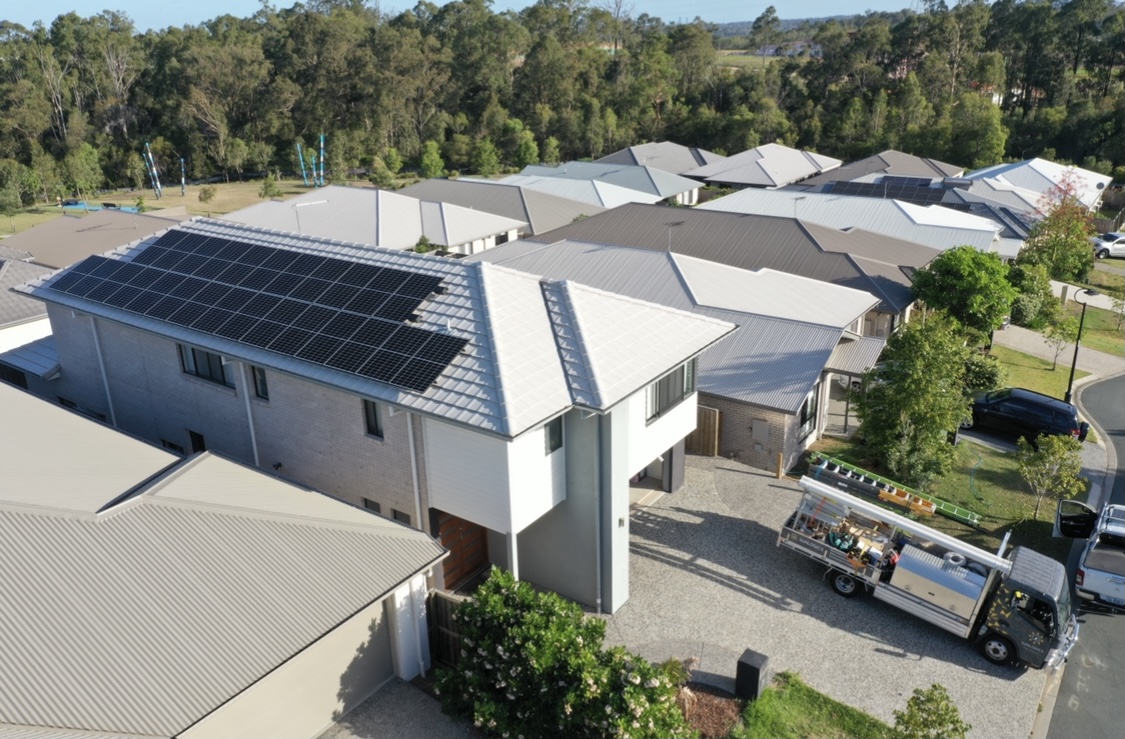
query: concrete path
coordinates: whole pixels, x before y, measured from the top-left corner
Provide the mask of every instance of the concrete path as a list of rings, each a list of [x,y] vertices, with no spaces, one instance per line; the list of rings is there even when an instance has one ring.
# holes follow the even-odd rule
[[[1040,333],[1017,326],[1011,326],[992,335],[995,344],[1048,360],[1053,359],[1055,352]],[[1125,371],[1125,358],[1108,354],[1082,346],[1079,350],[1077,367],[1096,377],[1106,377]],[[1058,360],[1060,368],[1068,368],[1073,358],[1073,345],[1060,352]]]
[[[320,739],[475,739],[480,736],[467,721],[452,719],[443,714],[438,701],[415,686],[396,678],[379,690],[370,698],[321,734]]]
[[[1107,310],[1114,310],[1113,298],[1109,295],[1101,294],[1090,296],[1082,295],[1080,301],[1075,301],[1075,294],[1081,291],[1082,288],[1052,280],[1051,285],[1054,293],[1056,297],[1060,297],[1065,294],[1068,300],[1077,302],[1086,303],[1092,307],[1101,308]]]

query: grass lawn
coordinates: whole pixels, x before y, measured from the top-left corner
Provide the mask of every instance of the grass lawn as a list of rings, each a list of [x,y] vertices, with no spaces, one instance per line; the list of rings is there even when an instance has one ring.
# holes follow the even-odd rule
[[[1098,268],[1102,265],[1119,269],[1125,268],[1125,259],[1115,258],[1109,258],[1096,263],[1088,278],[1088,282],[1081,286],[1092,288],[1105,294],[1120,297],[1125,297],[1125,275]]]
[[[1061,399],[1065,394],[1069,376],[1070,359],[1074,347],[1066,348],[1060,353],[1056,369],[1052,370],[1052,362],[994,344],[991,353],[1007,368],[1009,375],[1009,385],[1013,387],[1021,387]],[[1090,374],[1078,369],[1075,374],[1075,380]],[[1090,318],[1087,314],[1087,324]]]
[[[781,58],[778,57],[767,57],[747,54],[743,51],[735,51],[728,53],[719,53],[716,57],[714,65],[724,67],[736,67],[740,69],[763,69],[767,67],[770,62]]]
[[[43,206],[26,209],[10,218],[0,218],[0,236],[18,233],[59,217],[61,213],[60,209]]]
[[[823,739],[844,739],[850,737],[864,737],[868,739],[879,739],[895,735],[892,727],[858,710],[835,701],[809,687],[794,673],[783,672],[776,676],[773,683],[758,700],[750,703],[744,711],[742,724],[736,727],[731,735],[737,739],[799,739],[805,737],[817,737]]]
[[[1118,318],[1112,311],[1093,307],[1087,307],[1083,328],[1081,343],[1085,347],[1117,356],[1125,356],[1125,335],[1122,331]],[[1075,302],[1067,301],[1067,311],[1078,319],[1082,311],[1082,306]]]

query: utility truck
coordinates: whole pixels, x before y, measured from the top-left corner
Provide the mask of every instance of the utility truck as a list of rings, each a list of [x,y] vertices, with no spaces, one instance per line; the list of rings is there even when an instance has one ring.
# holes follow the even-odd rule
[[[1088,505],[1070,500],[1064,500],[1059,503],[1056,514],[1056,535],[1087,540],[1079,560],[1076,578],[1077,592],[1080,598],[1117,610],[1125,608],[1125,506],[1112,504],[1103,505],[1100,513]]]
[[[799,483],[805,494],[797,508],[780,529],[778,545],[825,564],[829,585],[841,596],[851,597],[866,589],[877,599],[897,607],[958,636],[976,642],[985,659],[1000,665],[1021,663],[1037,668],[1061,665],[1078,638],[1078,625],[1071,608],[1070,587],[1063,564],[1025,547],[1015,547],[1007,557],[1003,556],[1006,541],[995,554],[971,545],[849,493],[825,481],[805,477]]]

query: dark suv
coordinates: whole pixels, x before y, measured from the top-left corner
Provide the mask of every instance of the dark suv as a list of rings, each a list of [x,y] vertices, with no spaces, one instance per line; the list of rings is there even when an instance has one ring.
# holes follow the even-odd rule
[[[1008,388],[978,395],[975,399],[972,408],[972,421],[964,424],[963,428],[974,426],[1016,435],[1034,441],[1040,434],[1055,435],[1070,435],[1084,441],[1088,431],[1088,423],[1079,421],[1076,407],[1052,397],[1021,388]]]

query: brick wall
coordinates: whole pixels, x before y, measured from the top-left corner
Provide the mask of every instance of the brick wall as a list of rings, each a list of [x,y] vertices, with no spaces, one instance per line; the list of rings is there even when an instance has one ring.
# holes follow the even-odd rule
[[[799,424],[796,416],[778,411],[762,408],[723,397],[701,393],[699,399],[700,405],[718,408],[721,414],[720,455],[728,457],[733,457],[746,464],[772,471],[776,470],[778,452],[784,454],[784,465],[787,469],[795,463],[800,454],[816,437],[815,432],[802,441],[797,438]],[[768,438],[755,441],[753,434],[756,427],[762,437],[763,422],[768,428]]]

